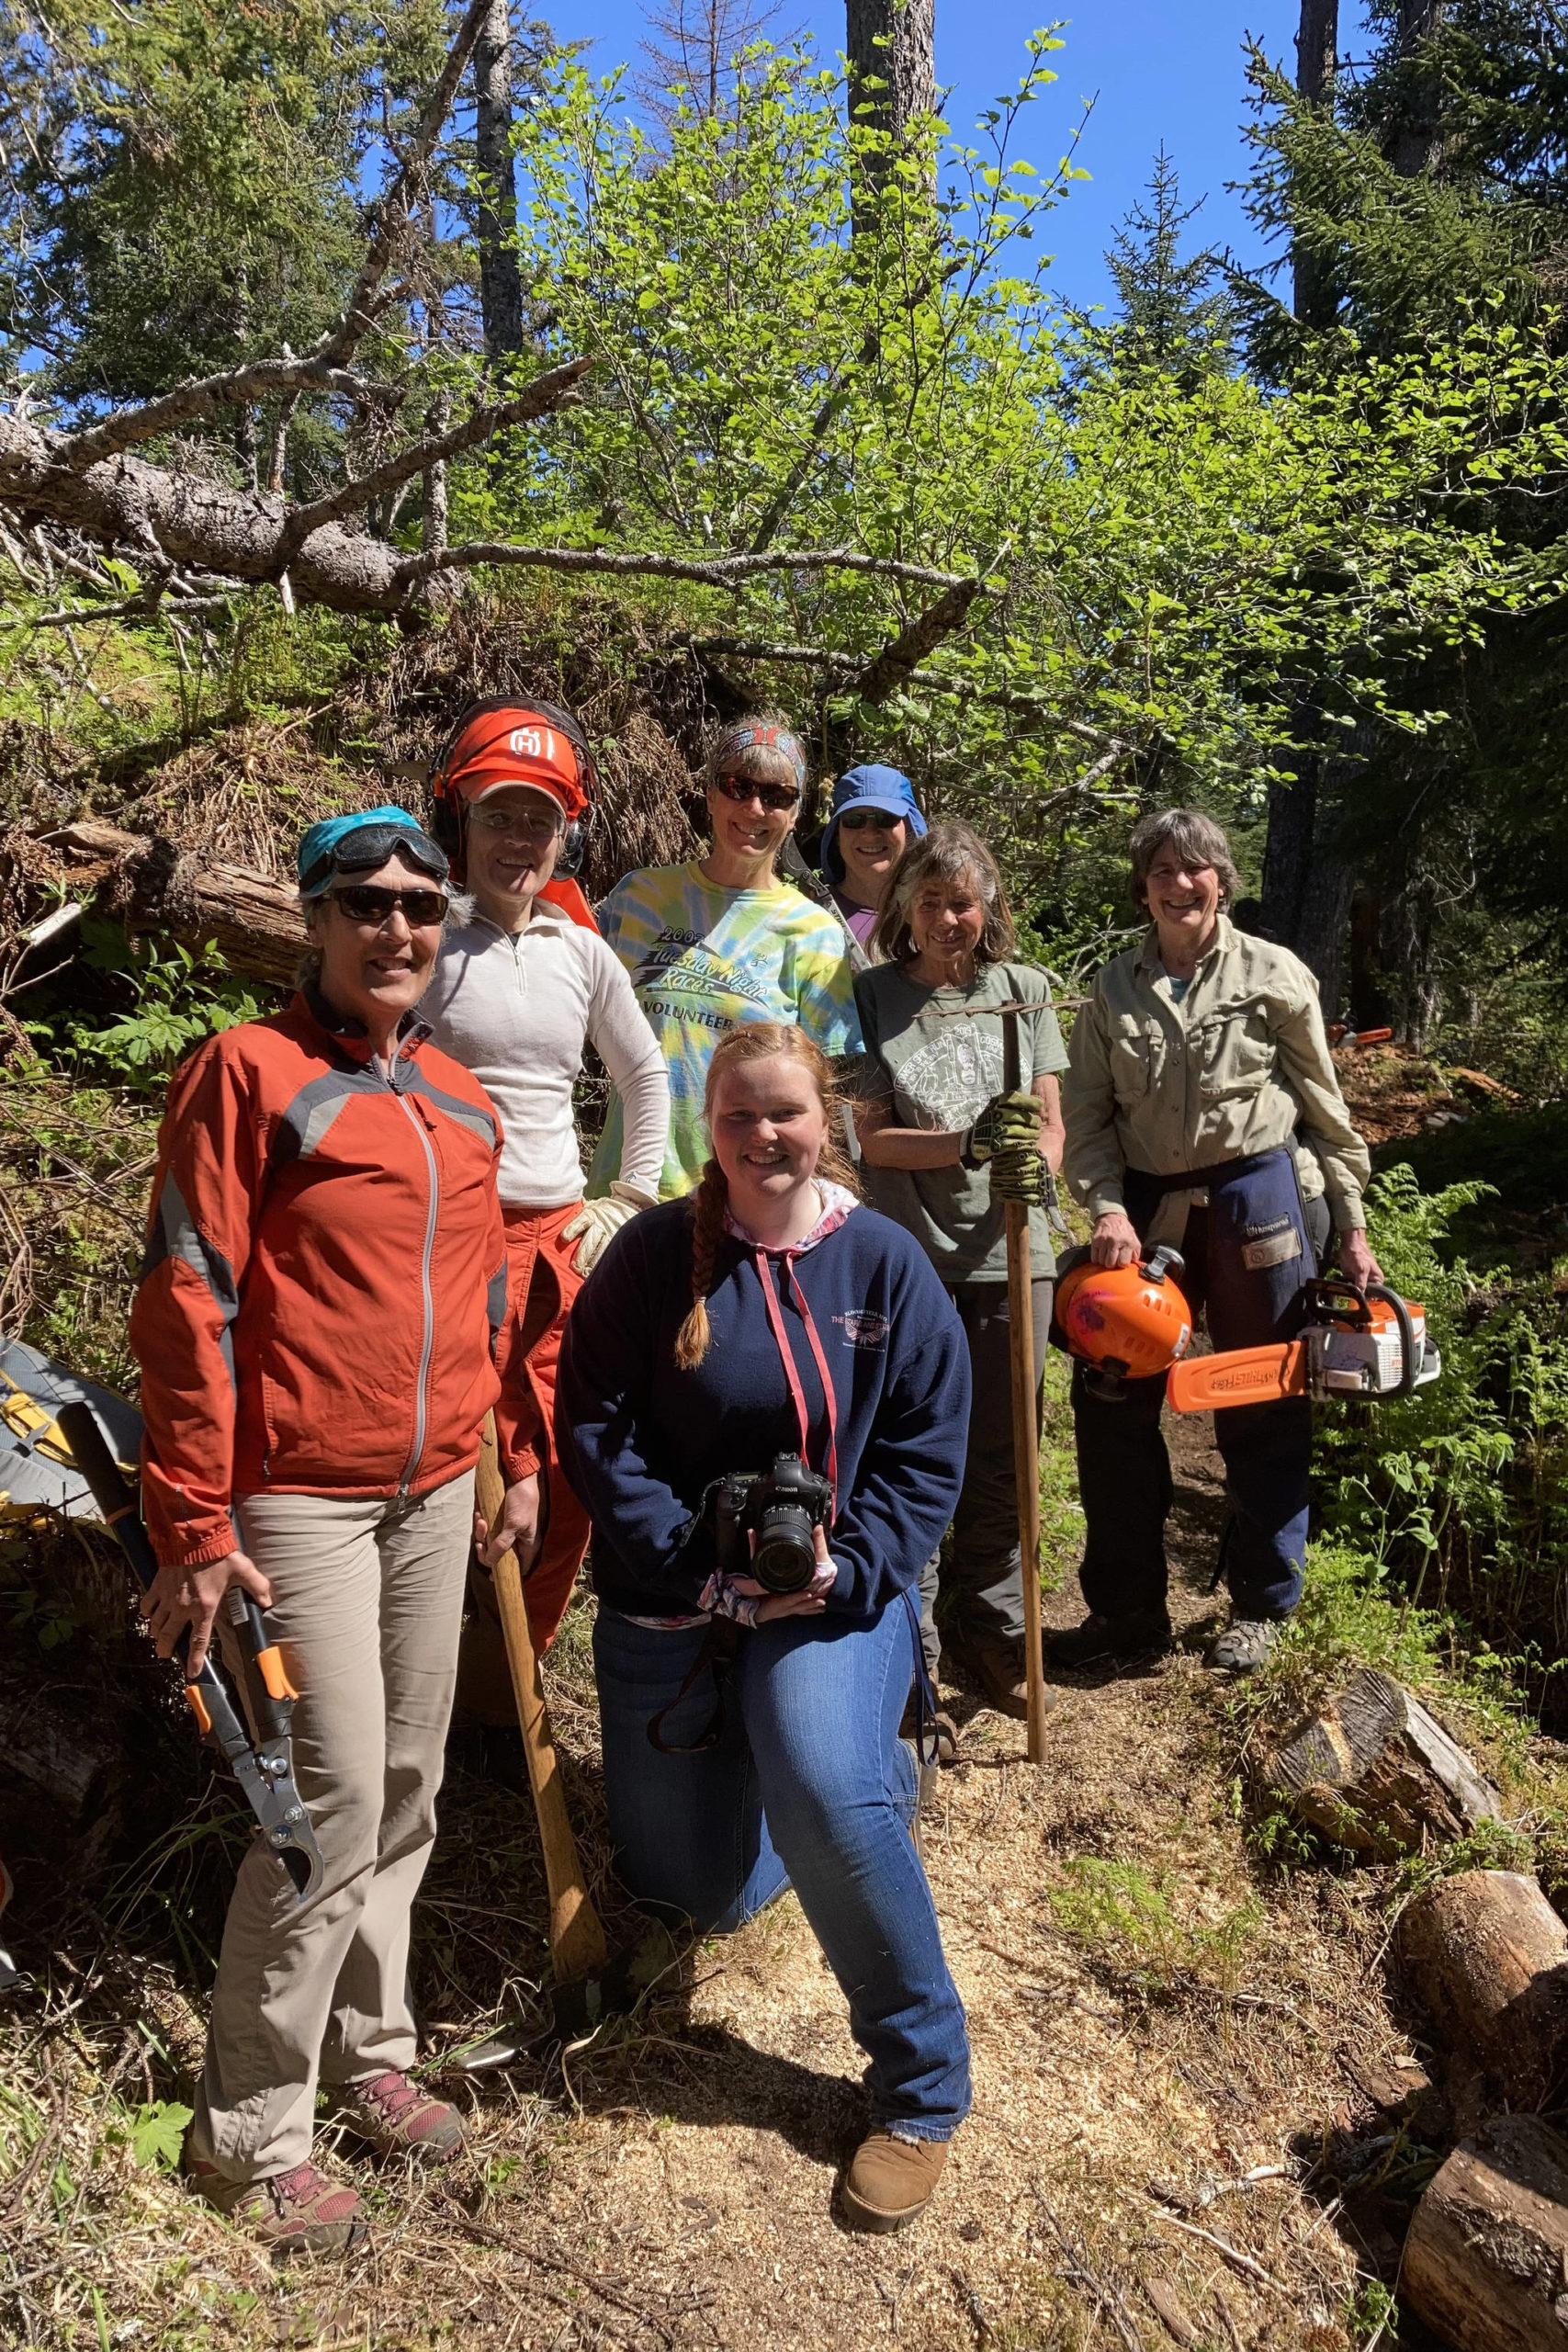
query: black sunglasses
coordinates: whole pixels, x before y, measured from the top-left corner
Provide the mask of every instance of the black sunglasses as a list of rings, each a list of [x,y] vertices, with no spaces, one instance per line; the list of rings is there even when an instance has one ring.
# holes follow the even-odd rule
[[[719,776],[715,778],[716,788],[726,797],[743,805],[756,799],[765,810],[779,812],[794,808],[800,796],[794,788],[758,783],[733,776]]]
[[[839,820],[840,830],[854,831],[864,829],[895,829],[905,821],[903,818],[882,810],[854,810],[841,815]]]
[[[386,924],[395,910],[400,910],[412,928],[435,927],[444,922],[448,902],[444,893],[435,889],[398,889],[368,885],[349,885],[328,894],[354,923],[378,928]]]

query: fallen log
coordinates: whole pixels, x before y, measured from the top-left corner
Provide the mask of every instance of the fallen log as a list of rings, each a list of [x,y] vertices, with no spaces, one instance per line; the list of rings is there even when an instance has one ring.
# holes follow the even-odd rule
[[[1568,2324],[1568,2143],[1532,2114],[1493,2118],[1454,2151],[1427,2188],[1416,2211],[1405,2243],[1400,2298],[1455,2352],[1562,2352]]]
[[[1265,1766],[1268,1781],[1308,1825],[1353,1850],[1382,1861],[1422,1849],[1433,1836],[1450,1841],[1501,1812],[1498,1795],[1433,1716],[1401,1685],[1382,1672],[1363,1668]]]
[[[39,846],[52,855],[72,889],[92,896],[102,910],[122,917],[130,931],[162,930],[192,948],[213,941],[232,970],[280,986],[291,986],[305,943],[305,930],[293,887],[252,868],[193,854],[165,836],[141,837],[99,820],[82,820],[54,831]]]
[[[1568,1931],[1533,1878],[1514,1871],[1474,1871],[1448,1877],[1410,1904],[1400,1921],[1398,1949],[1402,1968],[1456,2070],[1483,2075],[1495,2093],[1516,2108],[1531,2111],[1551,2105],[1568,2073]]]

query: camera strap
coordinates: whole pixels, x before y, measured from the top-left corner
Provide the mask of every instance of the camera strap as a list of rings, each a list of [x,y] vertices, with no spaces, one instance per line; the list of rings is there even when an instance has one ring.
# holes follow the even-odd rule
[[[726,1689],[739,1646],[740,1628],[735,1621],[716,1616],[709,1621],[702,1645],[677,1693],[649,1721],[648,1740],[660,1754],[677,1756],[706,1752],[718,1745],[723,1734],[726,1707]],[[712,1714],[699,1736],[692,1741],[667,1742],[661,1730],[666,1720],[688,1697],[705,1673],[711,1673],[715,1702]]]
[[[796,1413],[800,1435],[802,1461],[809,1465],[810,1420],[799,1374],[789,1341],[779,1296],[769,1271],[769,1253],[760,1247],[755,1252],[759,1277],[766,1302],[770,1323],[776,1341]],[[783,1280],[792,1285],[823,1388],[829,1428],[828,1459],[824,1469],[832,1491],[832,1512],[837,1515],[838,1485],[836,1396],[818,1330],[803,1289],[795,1272],[792,1254],[782,1252]]]

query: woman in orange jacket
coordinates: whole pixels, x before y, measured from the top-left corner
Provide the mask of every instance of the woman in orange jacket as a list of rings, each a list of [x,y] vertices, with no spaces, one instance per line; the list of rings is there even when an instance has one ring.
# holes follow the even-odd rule
[[[383,808],[311,827],[298,865],[310,944],[304,984],[287,1012],[210,1038],[176,1072],[162,1127],[146,1257],[130,1328],[142,1375],[144,1510],[160,1571],[144,1604],[163,1656],[188,1626],[194,1671],[228,1589],[237,1583],[268,1609],[299,1691],[294,1720],[296,1773],[326,1867],[321,1884],[300,1904],[276,1856],[258,1841],[246,1853],[227,1918],[186,2165],[197,2191],[280,2250],[342,2250],[366,2231],[359,2198],[310,2162],[319,2083],[355,2133],[377,2147],[445,2160],[462,2145],[457,2114],[407,2081],[416,2040],[405,1988],[411,1907],[429,1855],[455,1673],[480,1426],[498,1392],[491,1345],[505,1306],[504,1238],[497,1188],[501,1123],[479,1082],[430,1046],[414,1012],[432,973],[448,906],[446,857],[402,809]]]

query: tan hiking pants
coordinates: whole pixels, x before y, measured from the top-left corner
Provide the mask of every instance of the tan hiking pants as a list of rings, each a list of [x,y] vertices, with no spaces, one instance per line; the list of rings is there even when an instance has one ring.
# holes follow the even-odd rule
[[[321,1887],[301,1905],[281,1863],[258,1838],[245,1855],[227,1916],[190,2146],[231,2179],[248,2182],[290,2169],[310,2156],[317,2083],[337,2085],[412,2064],[416,2034],[405,1991],[411,1911],[433,1843],[472,1525],[474,1478],[471,1471],[412,1502],[287,1494],[245,1498],[235,1507],[242,1544],[274,1585],[273,1616],[299,1698],[294,1715],[295,1771],[326,1866]]]

